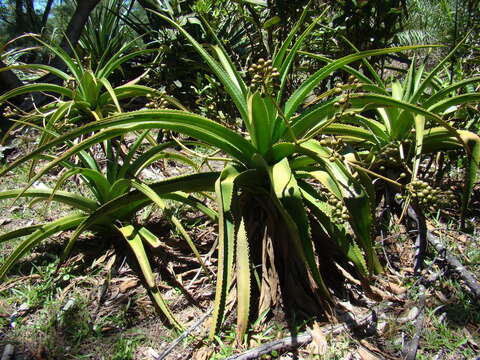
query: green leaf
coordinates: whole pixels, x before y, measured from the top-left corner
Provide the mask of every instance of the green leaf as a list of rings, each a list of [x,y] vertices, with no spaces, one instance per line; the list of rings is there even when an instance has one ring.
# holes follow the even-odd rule
[[[302,195],[306,202],[309,208],[331,238],[336,241],[336,242],[347,257],[353,263],[363,276],[368,277],[368,268],[362,252],[357,243],[347,234],[345,229],[343,226],[332,223],[331,219],[333,211],[333,208],[322,199],[313,187],[308,185],[305,183],[301,183]]]
[[[473,78],[468,78],[450,85],[438,91],[435,91],[427,100],[423,101],[422,105],[427,109],[441,101],[446,97],[447,97],[451,94],[456,90],[463,87],[467,87],[468,85],[480,82],[480,77],[471,77]]]
[[[104,78],[100,78],[98,81],[103,84],[103,85],[107,91],[110,96],[111,100],[112,100],[116,107],[118,112],[121,113],[122,111],[118,99],[112,86],[108,80]]]
[[[333,99],[313,107],[299,115],[298,117],[292,121],[292,131],[296,138],[301,138],[307,136],[306,134],[312,134],[331,123],[336,112],[336,109],[333,104],[338,99]],[[289,132],[285,132],[284,137],[291,140]]]
[[[238,170],[232,166],[226,166],[216,182],[215,187],[217,198],[219,220],[218,263],[215,299],[213,317],[210,332],[210,339],[217,333],[222,322],[225,310],[226,302],[232,279],[234,255],[235,250],[234,245],[235,229],[233,216],[231,212],[232,202],[234,201],[235,181],[239,174]]]
[[[317,285],[320,291],[327,299],[331,299],[329,291],[325,284],[317,266],[310,231],[310,226],[301,195],[300,189],[288,163],[288,159],[285,158],[271,167],[269,171],[270,180],[274,196],[273,199],[286,225],[294,245],[297,250],[300,257],[305,263],[306,267]]]
[[[283,44],[278,54],[274,58],[274,67],[277,67],[280,74],[280,87],[278,91],[277,102],[281,101],[285,87],[287,83],[287,77],[296,55],[306,39],[311,32],[320,20],[322,19],[328,8],[323,11],[320,16],[315,19],[299,37],[295,42],[286,57],[284,59],[284,51],[289,47],[295,33],[296,33],[303,22],[311,2],[306,5],[299,20]]]
[[[449,54],[440,61],[431,72],[427,75],[423,81],[418,87],[415,93],[411,96],[410,101],[412,103],[416,103],[420,98],[428,86],[430,86],[432,82],[434,77],[443,67],[451,56],[453,56],[458,49],[464,42],[466,39],[466,37],[456,45]]]
[[[14,230],[0,235],[0,243],[13,239],[19,238],[24,236],[29,235],[35,231],[36,230],[44,226],[46,224],[37,224],[39,225],[34,225]]]
[[[413,163],[412,179],[416,179],[418,173],[418,169],[420,165],[422,152],[424,135],[425,127],[425,117],[418,115],[414,115],[415,127],[415,134],[416,138],[415,147],[415,151]]]
[[[139,265],[146,283],[149,291],[153,291],[154,297],[156,303],[171,325],[175,326],[178,329],[183,329],[179,322],[176,319],[168,306],[159,292],[155,282],[155,278],[151,268],[151,266],[140,236],[136,230],[131,224],[117,229],[124,237],[132,250]]]
[[[51,66],[40,64],[29,64],[27,65],[13,65],[2,67],[0,68],[0,72],[4,71],[13,70],[20,70],[27,69],[42,70],[47,71],[66,81],[70,79],[72,77],[61,70]]]
[[[53,140],[23,157],[18,159],[0,171],[1,175],[56,145],[62,144],[65,140],[74,139],[80,135],[102,130],[102,131],[86,139],[82,142],[72,147],[40,170],[34,178],[30,181],[30,185],[59,163],[85,149],[104,140],[112,138],[131,131],[158,128],[174,130],[202,140],[224,151],[244,163],[249,163],[255,151],[251,144],[240,135],[221,125],[197,115],[175,110],[153,110],[122,114],[103,120],[85,125]]]
[[[375,94],[355,94],[350,96],[350,101],[353,107],[362,107],[363,110],[374,109],[382,110],[382,107],[391,107],[404,110],[413,116],[413,114],[421,115],[428,119],[430,119],[442,126],[450,132],[452,136],[456,137],[460,143],[464,143],[457,130],[446,121],[436,114],[413,104],[403,102],[386,96]],[[388,129],[389,132],[396,129]],[[387,116],[390,118],[394,118],[394,116]],[[397,129],[397,133],[400,134],[400,133]]]
[[[131,185],[136,189],[141,192],[153,202],[162,210],[166,210],[166,205],[164,201],[152,188],[145,184],[142,184],[132,179]],[[174,216],[170,216],[170,220],[174,225],[186,241],[202,267],[207,274],[209,270],[206,268],[204,263],[196,247],[191,238],[184,228],[180,221]]]
[[[227,51],[223,45],[223,43],[218,37],[208,22],[204,18],[200,16],[202,21],[202,23],[215,40],[216,44],[214,48],[221,63],[224,68],[231,77],[236,79],[236,83],[241,89],[244,96],[246,96],[248,90],[246,85],[240,73],[235,70],[235,66],[231,58],[228,56]]]
[[[324,164],[326,170],[329,174],[332,182],[336,183],[341,192],[343,200],[350,214],[350,223],[366,255],[369,273],[381,271],[381,267],[373,247],[373,242],[371,237],[372,225],[372,211],[370,202],[367,193],[344,165],[343,163],[337,160],[332,162],[330,161],[325,161],[325,154],[329,153],[315,140],[310,140],[300,145],[299,150],[303,151],[314,159]]]
[[[237,231],[236,253],[237,275],[237,323],[236,334],[237,342],[241,343],[244,335],[247,329],[250,311],[251,285],[251,276],[250,259],[248,237],[245,225],[245,220],[242,216]]]
[[[304,100],[313,89],[325,78],[335,71],[350,63],[361,59],[365,57],[382,55],[385,54],[427,47],[429,46],[407,46],[405,47],[395,47],[386,49],[368,50],[346,56],[336,60],[328,64],[324,67],[316,72],[305,81],[303,83],[292,95],[288,100],[285,106],[285,115],[288,119],[297,111]]]
[[[100,69],[96,71],[96,76],[99,78],[108,78],[112,72],[119,68],[120,65],[129,60],[138,56],[156,51],[155,49],[146,49],[135,51],[126,55],[124,55],[125,48],[123,48],[118,52]],[[133,39],[131,43],[133,43],[137,39]]]
[[[236,85],[236,83],[223,67],[218,64],[212,56],[206,51],[203,48],[183,27],[167,17],[157,12],[151,11],[161,18],[175,27],[193,46],[199,54],[205,61],[216,75],[231,97],[237,108],[240,113],[242,119],[247,119],[247,109],[246,100],[240,87]]]
[[[461,214],[462,222],[462,228],[468,206],[470,202],[472,193],[477,179],[477,173],[480,167],[480,137],[477,135],[470,132],[462,131],[461,134],[463,140],[467,145],[470,150],[468,156],[468,160],[465,173],[464,187],[462,199],[462,210]]]
[[[52,189],[23,189],[9,190],[0,192],[0,200],[5,199],[23,197],[42,198],[46,200],[51,200],[69,205],[75,208],[80,210],[89,212],[95,210],[98,206],[96,202],[79,195],[72,193],[64,191],[55,191]]]
[[[274,16],[269,19],[267,19],[264,23],[262,27],[265,29],[267,29],[277,24],[281,21],[281,18],[278,16]]]
[[[24,94],[34,92],[53,92],[58,94],[63,95],[69,98],[73,98],[74,96],[73,92],[69,89],[58,85],[42,83],[38,83],[36,84],[30,84],[21,86],[9,91],[4,94],[0,96],[0,103],[4,102],[11,98]]]
[[[161,242],[157,236],[144,227],[142,227],[138,229],[138,233],[150,246],[154,248],[158,248],[161,246]]]
[[[69,230],[74,228],[84,220],[87,216],[74,214],[62,218],[51,222],[40,227],[18,245],[2,264],[0,268],[0,281],[16,262],[29,251],[43,240],[59,232]]]
[[[49,44],[41,40],[37,37],[34,39],[39,42],[55,54],[58,58],[62,60],[73,75],[77,81],[82,78],[83,71],[83,67],[81,62],[78,56],[73,48],[69,42],[69,44],[72,49],[75,60],[64,50],[59,46]]]
[[[274,139],[272,139],[277,112],[273,102],[274,100],[269,96],[262,97],[262,96],[258,91],[248,97],[248,119],[246,125],[252,140],[252,143],[260,154],[265,155],[272,145]]]
[[[434,104],[431,105],[428,109],[430,112],[442,114],[442,112],[446,110],[451,107],[459,105],[464,105],[470,103],[475,103],[480,102],[480,93],[467,93],[460,95],[456,96],[447,98],[443,100],[438,101]]]

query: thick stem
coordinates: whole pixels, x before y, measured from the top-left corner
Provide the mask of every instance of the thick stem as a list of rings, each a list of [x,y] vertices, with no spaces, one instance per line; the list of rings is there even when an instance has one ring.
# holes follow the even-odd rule
[[[43,13],[41,23],[41,29],[45,28],[51,9],[53,2],[53,0],[48,0]]]
[[[415,258],[414,271],[414,275],[419,275],[423,265],[427,247],[427,229],[425,216],[419,207],[415,205],[411,208],[415,211],[416,217],[417,228],[418,232],[415,244],[416,249]]]

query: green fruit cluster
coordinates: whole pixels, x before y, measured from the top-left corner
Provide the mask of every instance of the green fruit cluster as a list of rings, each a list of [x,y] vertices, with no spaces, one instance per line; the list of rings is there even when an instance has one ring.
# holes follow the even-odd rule
[[[6,118],[9,118],[14,117],[19,114],[18,113],[15,109],[10,106],[6,106],[3,112],[3,116]]]
[[[394,164],[398,162],[400,158],[399,155],[399,144],[395,142],[388,144],[381,148],[379,152],[377,154],[378,160],[381,162],[392,163]]]
[[[327,196],[327,203],[333,207],[332,216],[332,221],[337,224],[341,224],[349,220],[350,218],[350,214],[349,216],[348,210],[341,200],[339,199],[334,195],[330,193]]]
[[[319,143],[323,146],[330,147],[331,151],[330,155],[328,156],[328,160],[332,162],[339,160],[343,161],[344,160],[344,156],[340,153],[344,146],[342,139],[339,139],[332,136],[333,137],[327,137],[320,140]]]
[[[169,103],[168,102],[162,95],[158,96],[154,96],[150,94],[146,96],[149,101],[145,106],[148,109],[163,109],[167,108]]]
[[[343,155],[336,151],[332,151],[328,158],[329,161],[332,162],[336,161],[337,160],[343,161],[346,158]]]
[[[344,145],[342,139],[336,138],[332,136],[333,137],[327,137],[320,140],[320,144],[323,146],[327,146],[333,148],[342,148]]]
[[[250,88],[253,91],[258,90],[262,93],[267,94],[271,94],[275,90],[279,90],[279,83],[278,79],[280,75],[277,68],[273,67],[271,60],[267,60],[260,58],[256,64],[252,64],[248,70],[252,78]]]
[[[456,198],[454,194],[451,190],[444,191],[439,188],[435,188],[430,185],[426,182],[421,180],[414,180],[406,186],[412,198],[416,200],[420,205],[444,205],[448,204],[450,205],[456,203]]]

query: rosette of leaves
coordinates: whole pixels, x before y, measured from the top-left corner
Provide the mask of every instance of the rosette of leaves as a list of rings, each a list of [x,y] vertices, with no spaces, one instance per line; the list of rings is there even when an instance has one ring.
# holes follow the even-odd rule
[[[337,135],[355,147],[368,168],[397,181],[403,172],[412,182],[417,179],[421,161],[427,156],[446,152],[451,150],[464,151],[466,158],[465,183],[462,201],[462,219],[466,211],[475,182],[480,159],[480,137],[472,132],[456,128],[458,112],[468,105],[480,102],[480,94],[474,91],[473,84],[478,84],[480,77],[469,77],[453,83],[440,81],[439,75],[450,57],[456,52],[456,47],[452,52],[434,67],[430,72],[426,72],[423,65],[417,67],[414,58],[403,81],[397,80],[390,83],[385,82],[366,59],[362,59],[367,70],[366,75],[348,66],[344,68],[356,82],[356,86],[351,83],[342,85],[343,93],[354,87],[355,91],[342,96],[347,102],[341,124],[337,123],[329,125],[324,131],[326,134]],[[314,58],[330,63],[334,61],[321,56],[308,54]]]
[[[72,231],[73,233],[65,247],[61,259],[61,264],[70,253],[77,239],[87,230],[93,231],[95,235],[109,240],[118,254],[126,257],[129,264],[142,281],[156,308],[165,318],[167,323],[178,328],[182,328],[161,295],[151,266],[152,250],[161,246],[161,241],[157,236],[136,220],[136,213],[151,204],[161,210],[162,214],[183,237],[190,247],[203,269],[208,272],[194,243],[180,221],[171,210],[171,203],[188,205],[202,212],[213,220],[217,218],[216,213],[204,206],[200,200],[182,191],[182,177],[148,185],[137,179],[141,171],[159,159],[177,160],[195,168],[198,166],[190,159],[178,153],[171,153],[163,151],[169,144],[156,145],[139,155],[137,155],[149,131],[145,131],[136,139],[120,162],[121,145],[118,139],[108,140],[104,143],[106,166],[102,167],[98,151],[93,152],[89,148],[73,152],[79,157],[75,162],[65,158],[60,163],[63,175],[59,178],[54,188],[28,188],[0,191],[0,200],[24,198],[31,199],[31,205],[42,201],[59,203],[70,206],[73,210],[67,215],[49,222],[19,229],[0,235],[0,243],[24,237],[9,256],[0,265],[0,279],[4,277],[19,259],[47,238],[63,232]],[[219,175],[214,173],[203,173],[187,177],[192,190],[211,190],[211,182]],[[90,195],[82,195],[79,191],[71,192],[59,190],[68,179],[75,176],[89,190]],[[50,161],[55,157],[43,154],[41,158]],[[61,135],[50,130],[50,136],[58,137]],[[66,142],[72,147],[72,142]]]
[[[12,163],[4,172],[53,146],[85,134],[94,134],[51,162],[31,180],[34,181],[75,152],[127,132],[156,128],[171,130],[196,139],[225,154],[227,164],[218,176],[198,174],[165,180],[169,187],[174,186],[186,192],[199,191],[199,177],[210,181],[209,186],[215,188],[218,211],[219,240],[218,245],[218,265],[214,317],[211,329],[212,336],[218,332],[222,323],[230,290],[235,288],[237,296],[237,338],[241,341],[252,316],[279,304],[281,296],[286,308],[292,313],[315,314],[332,299],[324,277],[331,270],[335,272],[335,263],[340,263],[358,275],[366,286],[369,276],[380,271],[381,267],[375,253],[371,235],[372,225],[372,204],[369,198],[372,183],[365,177],[354,173],[346,156],[332,156],[334,150],[312,138],[325,126],[336,120],[336,95],[301,112],[308,96],[320,82],[347,64],[365,57],[410,49],[402,48],[373,50],[347,56],[334,61],[311,75],[286,99],[283,92],[297,52],[316,24],[310,24],[302,33],[298,32],[307,13],[305,9],[298,23],[292,30],[269,64],[275,79],[276,86],[269,86],[260,79],[251,90],[235,67],[219,41],[208,51],[180,26],[166,17],[162,17],[186,37],[221,82],[235,105],[246,132],[232,129],[190,112],[174,110],[148,110],[119,114],[84,126],[53,140],[27,156]],[[332,219],[339,208],[337,204],[342,204],[340,218]],[[111,202],[109,207],[121,201],[122,197]],[[339,200],[333,204],[332,195]]]
[[[61,59],[66,66],[66,72],[51,66],[39,64],[14,65],[1,68],[0,71],[28,69],[51,73],[63,81],[63,85],[44,83],[37,83],[27,84],[14,89],[0,96],[0,103],[4,103],[17,96],[33,93],[42,93],[55,98],[54,101],[42,106],[36,106],[32,112],[23,116],[21,124],[30,123],[44,125],[46,129],[62,130],[69,129],[73,126],[99,120],[109,115],[122,112],[121,101],[139,96],[151,95],[158,93],[155,89],[137,84],[142,76],[123,85],[115,87],[110,80],[115,73],[121,70],[122,65],[126,62],[141,55],[153,51],[148,49],[132,51],[136,40],[123,44],[116,52],[98,60],[99,64],[95,69],[91,68],[87,60],[81,60],[74,50],[72,56],[68,55],[63,49],[43,42],[39,39],[35,39]],[[48,132],[44,132],[40,145],[47,140]]]

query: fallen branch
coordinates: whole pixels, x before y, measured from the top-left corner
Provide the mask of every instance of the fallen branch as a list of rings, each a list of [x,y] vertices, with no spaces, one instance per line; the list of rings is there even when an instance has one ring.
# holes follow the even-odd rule
[[[193,332],[199,326],[203,323],[208,316],[212,313],[213,309],[214,308],[212,308],[208,311],[188,329],[183,332],[177,339],[172,342],[168,348],[163,351],[160,355],[154,357],[155,360],[161,360],[171,353],[176,346],[185,338]]]
[[[14,354],[14,346],[10,344],[7,344],[4,349],[1,359],[2,360],[11,360]]]
[[[416,319],[415,326],[415,333],[412,339],[405,347],[403,351],[404,356],[403,359],[408,360],[415,360],[424,323],[424,317],[425,301],[426,297],[425,294],[426,290],[424,286],[420,284],[420,295],[418,307],[419,307],[419,312]]]
[[[452,270],[458,273],[464,281],[468,288],[474,296],[478,299],[480,299],[480,283],[471,272],[467,270],[455,256],[448,252],[446,248],[440,239],[429,231],[427,231],[426,236],[428,241],[439,253],[444,255],[446,262],[451,266]],[[408,209],[408,214],[414,221],[418,221],[414,210],[410,206]]]
[[[260,346],[249,350],[243,353],[226,358],[225,360],[246,360],[259,358],[263,355],[271,353],[273,351],[288,351],[307,344],[312,341],[312,336],[309,331],[293,336],[291,336],[269,342]],[[376,319],[376,315],[374,311],[373,313],[361,319],[357,322],[353,322],[355,321],[344,323],[333,327],[321,329],[324,335],[334,335],[346,330],[358,328],[367,324]]]

